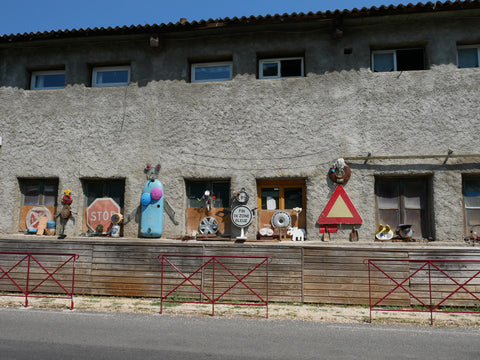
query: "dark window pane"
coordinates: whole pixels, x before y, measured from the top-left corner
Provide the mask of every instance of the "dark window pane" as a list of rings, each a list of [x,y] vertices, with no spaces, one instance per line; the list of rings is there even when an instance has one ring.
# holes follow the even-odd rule
[[[424,49],[407,49],[403,50],[396,50],[397,64],[397,71],[421,70],[425,70],[424,55]]]
[[[274,77],[278,76],[278,63],[263,63],[262,67],[263,71],[263,76],[266,77]]]
[[[201,200],[206,190],[210,190],[207,182],[201,181],[188,181],[187,184],[187,207],[196,208],[204,207],[204,203]]]
[[[302,60],[300,59],[294,59],[290,60],[281,60],[281,76],[284,77],[289,77],[302,76]]]
[[[104,191],[106,196],[113,198],[118,205],[122,208],[124,207],[124,194],[125,184],[123,180],[121,181],[113,181],[105,183],[104,184]]]
[[[405,180],[404,183],[404,202],[405,208],[412,209],[424,209],[426,205],[426,184],[425,180]]]
[[[85,198],[86,202],[84,206],[89,206],[95,199],[105,197],[109,197],[113,198],[118,205],[122,208],[124,207],[124,196],[125,184],[124,180],[95,180],[85,182]]]
[[[24,189],[24,201],[23,205],[30,206],[40,205],[40,183],[28,183],[30,184],[25,184]]]
[[[221,80],[230,79],[230,73],[231,65],[223,65],[221,66],[205,66],[203,67],[199,66],[195,67],[195,81],[210,80]]]
[[[85,205],[86,207],[90,205],[94,202],[95,199],[103,197],[103,184],[99,182],[91,182],[86,184],[86,199],[87,203]]]
[[[479,67],[478,50],[477,48],[467,48],[463,49],[458,49],[458,67],[461,68],[470,68]]]
[[[97,80],[98,84],[106,84],[123,83],[127,83],[128,81],[128,71],[126,70],[119,70],[117,71],[99,71],[97,74]]]
[[[40,83],[39,85],[44,87],[45,88],[51,88],[64,87],[65,85],[65,74],[57,74],[53,75],[41,75]]]
[[[399,189],[398,182],[390,181],[386,181],[378,180],[376,184],[377,196],[377,205],[379,209],[399,209]]]
[[[230,197],[230,186],[229,182],[222,182],[218,183],[213,183],[212,186],[213,194],[216,198],[213,202],[213,207],[230,207],[229,203]]]
[[[471,179],[465,179],[464,182],[463,192],[465,196],[480,196],[480,178],[473,178]]]
[[[394,71],[394,55],[393,51],[388,53],[377,53],[373,54],[373,71],[376,72],[389,72]]]
[[[44,197],[43,201],[43,205],[48,206],[56,206],[58,184],[52,184],[46,183],[44,186],[43,197]]]
[[[261,197],[262,209],[266,209],[271,210],[279,209],[279,188],[262,188],[261,191]]]
[[[284,188],[284,193],[285,209],[292,209],[296,207],[302,207],[303,201],[303,199],[302,188]]]

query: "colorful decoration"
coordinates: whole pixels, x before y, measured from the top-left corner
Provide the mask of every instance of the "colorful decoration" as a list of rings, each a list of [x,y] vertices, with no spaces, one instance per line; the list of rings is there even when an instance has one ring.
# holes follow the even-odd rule
[[[390,225],[386,224],[387,225],[380,224],[377,230],[376,234],[376,238],[379,240],[390,240],[393,238],[394,234],[392,230],[391,229]]]
[[[157,238],[161,236],[163,232],[164,197],[163,184],[157,179],[149,179],[145,185],[142,192],[141,199],[142,208],[141,213],[141,225],[140,232],[143,237],[148,237]]]
[[[217,199],[216,198],[210,191],[211,190],[205,190],[204,194],[201,199],[197,199],[200,201],[204,201],[206,206],[207,211],[210,211],[213,205],[213,201]]]
[[[64,191],[64,195],[62,199],[62,204],[65,205],[71,205],[72,203],[72,198],[71,196],[72,190],[68,190],[68,189]]]
[[[346,184],[346,183],[349,179],[351,175],[351,169],[346,165],[344,160],[343,158],[339,158],[330,169],[328,174],[331,181],[338,184]]]
[[[408,239],[412,237],[413,236],[413,232],[412,225],[410,224],[399,224],[396,231],[399,237],[403,239]]]

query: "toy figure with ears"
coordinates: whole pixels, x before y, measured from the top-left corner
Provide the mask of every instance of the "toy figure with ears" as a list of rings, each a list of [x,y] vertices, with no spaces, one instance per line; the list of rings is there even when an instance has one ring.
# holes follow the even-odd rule
[[[157,179],[155,179],[155,175],[151,174],[151,166],[147,165],[145,169],[148,179],[143,189],[141,197],[141,225],[140,232],[143,237],[148,237],[157,238],[161,236],[163,232],[163,221],[164,199],[164,192],[162,183]],[[160,164],[155,167],[155,174],[158,175],[161,167]]]

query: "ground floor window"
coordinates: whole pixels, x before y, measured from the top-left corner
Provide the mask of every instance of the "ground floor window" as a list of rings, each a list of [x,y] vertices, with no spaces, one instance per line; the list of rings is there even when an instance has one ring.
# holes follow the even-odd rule
[[[95,200],[102,198],[112,198],[119,207],[122,214],[124,213],[124,203],[125,183],[125,179],[82,179],[82,185],[84,197],[83,204],[84,211],[83,222],[83,231],[85,232],[88,230],[92,231],[88,226],[87,210],[89,206],[93,204]],[[123,228],[121,225],[121,234],[123,234]]]
[[[306,185],[304,179],[293,179],[285,180],[282,179],[278,180],[257,180],[258,208],[258,227],[262,228],[271,226],[271,220],[275,213],[280,210],[284,210],[290,214],[291,218],[291,226],[295,226],[305,230],[306,226]],[[294,208],[303,208],[297,218]]]
[[[231,227],[230,211],[231,207],[231,199],[230,180],[217,179],[213,180],[185,180],[187,201],[186,208],[186,231],[188,235],[194,232],[208,234],[215,234],[223,236],[230,235]]]
[[[472,229],[477,232],[477,236],[480,236],[480,176],[463,177],[463,194],[464,208],[465,230],[466,236],[470,236]]]
[[[377,177],[375,181],[376,209],[377,228],[379,224],[388,225],[395,231],[399,224],[411,224],[414,232],[413,237],[420,237],[427,238],[432,235],[430,221],[430,214],[429,203],[430,193],[429,177],[413,177],[397,178]]]
[[[57,209],[58,179],[19,179],[19,183],[21,195],[21,203],[20,216],[19,231],[24,231],[30,228],[36,228],[39,220],[43,215],[47,216],[49,220],[53,220]]]

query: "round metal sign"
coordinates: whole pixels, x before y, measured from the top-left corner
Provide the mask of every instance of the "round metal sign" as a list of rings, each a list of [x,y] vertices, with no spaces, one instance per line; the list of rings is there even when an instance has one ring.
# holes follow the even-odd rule
[[[249,207],[248,207],[244,205],[240,205],[238,206],[237,206],[232,210],[231,215],[232,223],[236,226],[241,228],[246,227],[250,225],[253,219],[253,215],[252,212]]]

